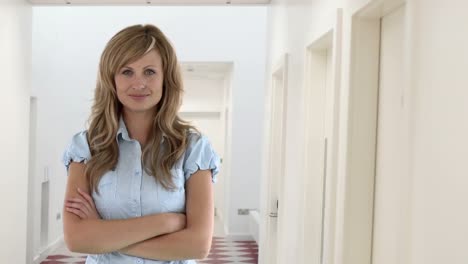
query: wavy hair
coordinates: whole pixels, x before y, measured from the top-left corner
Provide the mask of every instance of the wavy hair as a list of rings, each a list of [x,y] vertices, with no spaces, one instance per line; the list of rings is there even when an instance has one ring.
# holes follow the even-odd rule
[[[188,144],[188,134],[190,130],[200,133],[197,129],[188,122],[181,119],[177,114],[181,104],[183,91],[183,85],[179,66],[175,52],[169,41],[159,28],[152,25],[132,25],[120,31],[110,39],[101,55],[93,104],[88,122],[89,126],[87,136],[90,149],[91,157],[86,166],[85,175],[88,181],[89,190],[94,190],[99,193],[97,186],[101,178],[107,171],[116,169],[119,156],[119,149],[116,137],[123,106],[117,97],[114,75],[124,66],[135,61],[153,49],[159,52],[162,60],[163,74],[163,90],[161,99],[156,106],[148,143],[142,151],[142,159],[145,172],[154,177],[167,190],[176,188],[173,181],[170,171],[179,158],[183,155]],[[160,143],[164,134],[164,141]]]

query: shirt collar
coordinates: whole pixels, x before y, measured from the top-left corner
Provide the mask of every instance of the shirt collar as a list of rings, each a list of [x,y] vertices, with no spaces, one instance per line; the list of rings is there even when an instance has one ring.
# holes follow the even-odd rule
[[[119,127],[117,133],[117,137],[116,135],[117,140],[119,139],[119,135],[122,135],[122,138],[125,140],[129,141],[131,140],[128,134],[128,132],[122,116],[120,116],[119,123]]]
[[[116,138],[118,142],[119,136],[120,135],[122,135],[122,138],[125,140],[129,141],[133,140],[129,137],[128,131],[127,129],[124,121],[122,116],[121,114],[119,121],[119,126],[116,137]],[[167,134],[163,133],[161,141],[162,143],[164,139],[168,137],[165,135]]]

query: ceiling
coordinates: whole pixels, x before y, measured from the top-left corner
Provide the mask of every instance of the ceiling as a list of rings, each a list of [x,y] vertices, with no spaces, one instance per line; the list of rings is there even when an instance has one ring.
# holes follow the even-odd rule
[[[271,0],[29,0],[32,4],[39,5],[262,5],[269,4]]]

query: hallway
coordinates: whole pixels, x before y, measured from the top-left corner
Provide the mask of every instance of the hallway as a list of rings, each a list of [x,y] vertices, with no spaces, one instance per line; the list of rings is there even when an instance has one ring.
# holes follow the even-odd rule
[[[64,199],[68,176],[61,159],[71,135],[88,128],[87,122],[96,90],[100,56],[111,36],[126,26],[146,23],[160,26],[175,47],[180,75],[179,91],[184,94],[183,103],[173,110],[181,119],[191,121],[206,134],[220,158],[219,180],[214,186],[215,229],[209,258],[198,263],[322,264],[468,264],[468,161],[468,1],[460,0],[0,0],[0,74],[2,93],[0,108],[0,156],[2,215],[0,222],[0,263],[26,264],[55,263],[83,263],[83,255],[70,253],[64,246]],[[136,193],[154,182],[143,183],[142,170],[103,182],[113,203],[117,196],[122,204],[142,201]],[[147,251],[156,254],[199,256],[208,250],[210,235],[204,235],[203,243],[169,243],[176,250]],[[178,201],[152,198],[146,203],[183,208],[183,195],[179,192]],[[117,91],[115,76],[110,76],[106,92],[110,95]],[[114,123],[106,139],[113,144]],[[126,208],[102,205],[102,211]],[[76,242],[86,245],[94,233]],[[103,246],[119,240],[109,239],[98,246]],[[109,229],[104,237],[108,239],[115,229]],[[125,194],[112,196],[117,188]],[[205,207],[207,220],[212,212]],[[132,95],[139,99],[150,94]],[[184,182],[180,173],[180,190]],[[149,233],[141,228],[142,236]]]

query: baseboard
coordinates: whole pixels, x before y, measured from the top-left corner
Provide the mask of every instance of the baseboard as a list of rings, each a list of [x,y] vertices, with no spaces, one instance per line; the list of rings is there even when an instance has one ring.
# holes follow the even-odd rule
[[[250,234],[246,233],[232,233],[227,235],[227,238],[231,240],[246,241],[255,241],[253,237]]]
[[[33,264],[38,264],[42,261],[45,260],[50,253],[54,251],[58,248],[64,243],[63,236],[61,236],[55,241],[51,244],[39,254],[35,256],[34,257]]]
[[[252,235],[251,235],[248,233],[229,233],[228,231],[228,227],[227,223],[223,221],[223,219],[222,214],[219,214],[215,217],[218,217],[218,220],[221,221],[221,222],[223,226],[225,237],[232,240],[246,241],[250,241],[255,240]]]
[[[219,217],[218,218],[221,222],[223,226],[223,228],[224,234],[228,234],[228,228],[227,224],[224,220],[223,214],[224,216],[224,211],[221,210],[221,212],[218,208],[217,212],[217,216],[215,217]]]

